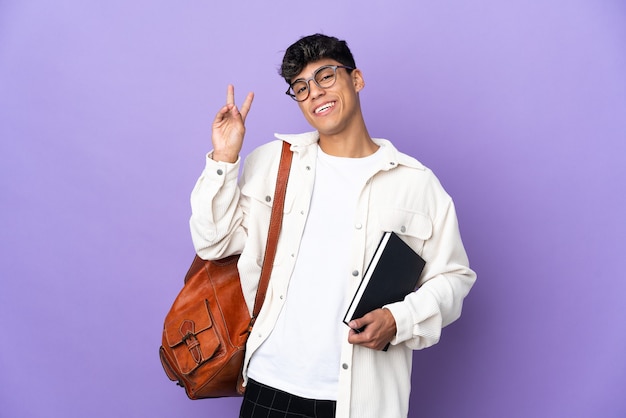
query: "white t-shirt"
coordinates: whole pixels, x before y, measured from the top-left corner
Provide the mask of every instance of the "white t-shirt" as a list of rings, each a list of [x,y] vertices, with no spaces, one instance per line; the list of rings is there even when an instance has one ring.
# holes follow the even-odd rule
[[[290,281],[286,300],[273,331],[252,357],[248,369],[248,377],[273,387],[306,398],[336,400],[342,332],[346,326],[342,321],[348,302],[347,285],[352,273],[349,259],[355,212],[359,194],[370,177],[381,153],[377,152],[364,158],[346,158],[327,155],[318,147],[315,181],[310,208],[293,274]]]

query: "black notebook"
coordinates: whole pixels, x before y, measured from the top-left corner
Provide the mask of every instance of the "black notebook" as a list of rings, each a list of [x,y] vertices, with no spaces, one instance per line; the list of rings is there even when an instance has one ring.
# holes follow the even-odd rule
[[[353,319],[359,318],[372,311],[385,305],[403,300],[409,293],[415,290],[418,280],[425,265],[425,261],[394,232],[385,232],[366,270],[362,280],[344,318],[344,323],[348,324]]]

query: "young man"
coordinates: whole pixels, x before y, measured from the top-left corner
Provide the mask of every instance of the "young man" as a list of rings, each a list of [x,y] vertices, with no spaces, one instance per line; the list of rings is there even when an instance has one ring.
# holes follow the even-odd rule
[[[399,152],[388,140],[370,138],[361,112],[359,93],[364,87],[364,79],[345,41],[319,34],[301,38],[287,49],[280,72],[290,86],[287,92],[297,103],[314,132],[296,135],[277,135],[278,139],[290,143],[293,156],[276,259],[265,302],[248,341],[244,369],[246,388],[240,417],[313,417],[396,418],[408,415],[412,351],[430,346],[438,342],[442,328],[459,317],[463,300],[477,277],[470,268],[460,237],[453,203],[432,172],[414,159]],[[247,304],[251,310],[262,264],[281,145],[279,140],[260,146],[247,157],[238,182],[239,155],[245,131],[244,122],[254,98],[250,92],[239,110],[234,104],[234,87],[228,86],[226,105],[217,113],[212,130],[213,151],[207,155],[205,168],[192,193],[191,233],[197,254],[206,259],[215,259],[241,252],[238,268]],[[417,290],[401,301],[373,311],[346,326],[341,320],[384,231],[394,231],[427,261]]]

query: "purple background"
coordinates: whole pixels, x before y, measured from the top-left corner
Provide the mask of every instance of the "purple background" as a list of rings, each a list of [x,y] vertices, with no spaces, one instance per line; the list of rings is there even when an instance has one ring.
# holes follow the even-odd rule
[[[309,3],[116,0],[106,2],[1,0],[0,5],[0,411],[1,417],[111,417],[236,416],[240,399],[190,401],[165,375],[157,358],[163,319],[180,287],[193,253],[188,229],[189,195],[210,145],[210,123],[224,101],[227,82],[235,84],[239,103],[249,89],[256,92],[243,153],[272,138],[273,133],[309,130],[294,103],[283,93],[287,85],[275,74],[285,48],[302,35],[320,31],[347,39],[368,84],[361,95],[370,134],[386,138],[433,169],[456,200],[464,240],[479,281],[467,300],[462,319],[444,330],[441,344],[415,354],[411,417],[626,417],[626,337],[624,292],[626,124],[626,4],[618,0],[487,1],[380,1]]]

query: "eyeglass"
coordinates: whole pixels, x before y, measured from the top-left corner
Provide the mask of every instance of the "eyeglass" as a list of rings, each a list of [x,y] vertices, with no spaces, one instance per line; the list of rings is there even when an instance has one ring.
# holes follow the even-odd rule
[[[319,88],[326,89],[334,85],[336,81],[336,70],[339,68],[343,68],[349,70],[354,70],[354,68],[341,65],[327,65],[319,68],[315,71],[312,77],[305,79],[299,79],[290,84],[290,86],[286,92],[286,94],[293,98],[296,102],[301,102],[307,99],[310,92],[309,83],[312,79]]]

